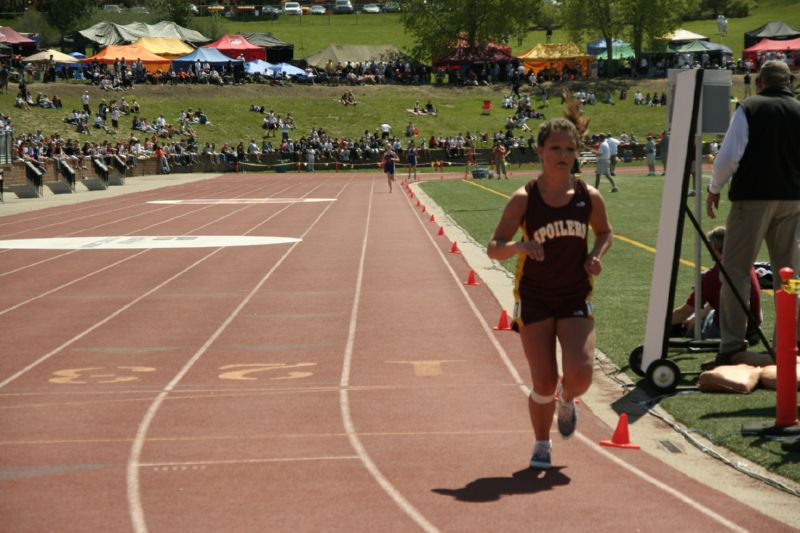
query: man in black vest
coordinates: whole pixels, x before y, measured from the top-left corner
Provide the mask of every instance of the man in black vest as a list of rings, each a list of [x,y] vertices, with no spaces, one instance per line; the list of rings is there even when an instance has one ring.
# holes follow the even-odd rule
[[[746,303],[749,299],[750,271],[763,241],[767,242],[773,273],[784,267],[794,268],[796,278],[800,267],[800,103],[790,90],[794,79],[786,63],[772,60],[764,63],[757,79],[758,94],[743,101],[735,113],[715,162],[706,200],[707,215],[715,219],[715,209],[719,208],[720,192],[732,176],[729,196],[731,207],[727,222],[727,234],[722,263],[731,278],[733,287],[723,280],[721,295],[721,342],[716,364],[730,363],[732,355],[747,348],[748,344],[745,339],[747,319],[746,313],[737,301],[732,290],[738,291]],[[780,288],[780,277],[775,275],[775,288]]]

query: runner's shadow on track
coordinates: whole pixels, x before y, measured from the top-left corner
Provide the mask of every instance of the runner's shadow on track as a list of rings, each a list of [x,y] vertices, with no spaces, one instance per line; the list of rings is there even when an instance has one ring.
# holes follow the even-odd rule
[[[553,467],[548,470],[535,470],[529,468],[513,473],[511,477],[498,477],[480,478],[470,482],[462,488],[454,489],[440,488],[432,489],[432,492],[443,495],[451,496],[460,501],[478,503],[496,501],[504,496],[528,494],[533,494],[569,484],[572,480],[561,472],[562,467]]]

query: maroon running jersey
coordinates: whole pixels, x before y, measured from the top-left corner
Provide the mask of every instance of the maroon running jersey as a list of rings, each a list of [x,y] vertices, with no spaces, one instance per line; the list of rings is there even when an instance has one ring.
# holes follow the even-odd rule
[[[516,272],[515,296],[518,301],[525,298],[526,294],[534,295],[537,300],[551,300],[555,305],[559,300],[570,298],[591,299],[591,277],[585,270],[584,265],[587,258],[587,236],[591,211],[591,199],[585,182],[576,178],[574,186],[574,195],[567,204],[561,207],[552,207],[545,203],[540,194],[536,180],[531,181],[524,186],[528,194],[527,208],[521,227],[524,241],[533,239],[540,243],[544,250],[544,261],[537,261],[520,254]]]

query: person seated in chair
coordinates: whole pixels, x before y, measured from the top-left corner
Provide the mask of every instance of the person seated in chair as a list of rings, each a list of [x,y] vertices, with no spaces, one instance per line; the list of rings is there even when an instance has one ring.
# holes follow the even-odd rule
[[[699,311],[701,319],[701,327],[700,338],[705,339],[718,339],[721,335],[719,317],[721,282],[719,264],[721,262],[725,236],[725,227],[720,226],[711,230],[707,235],[715,261],[715,266],[701,275],[701,287],[702,307]],[[696,304],[695,292],[693,290],[684,304],[672,311],[672,329],[670,333],[670,337],[694,337],[694,331]],[[761,324],[762,318],[760,296],[760,287],[755,269],[750,270],[751,283],[749,301],[749,310],[756,323],[748,323],[748,339],[758,339],[757,330]]]

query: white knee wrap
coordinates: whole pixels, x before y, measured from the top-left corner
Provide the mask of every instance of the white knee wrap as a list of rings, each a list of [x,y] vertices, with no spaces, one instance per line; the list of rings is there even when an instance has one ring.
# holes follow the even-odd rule
[[[535,390],[531,390],[531,392],[529,396],[531,400],[535,403],[544,405],[550,403],[554,401],[554,397],[552,395],[548,396],[538,394]]]

